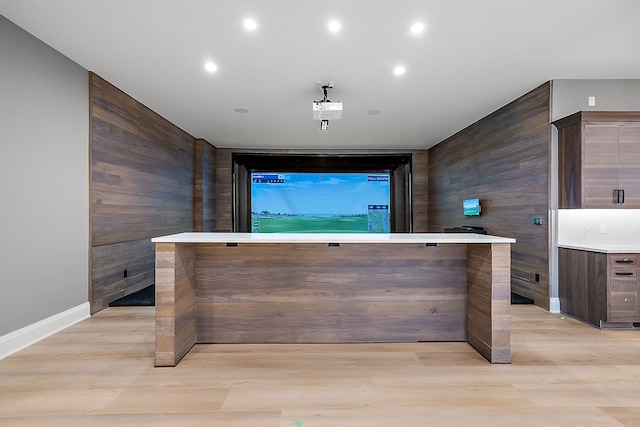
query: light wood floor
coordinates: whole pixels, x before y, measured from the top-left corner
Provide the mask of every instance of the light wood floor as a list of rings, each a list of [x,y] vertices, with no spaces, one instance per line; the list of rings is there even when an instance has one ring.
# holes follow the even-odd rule
[[[351,345],[197,345],[176,368],[153,368],[154,333],[154,307],[110,308],[0,362],[0,426],[225,426],[334,427],[385,426],[640,426],[640,331],[601,331],[563,316],[551,314],[533,306],[512,306],[512,365],[490,365],[465,343],[355,344]]]

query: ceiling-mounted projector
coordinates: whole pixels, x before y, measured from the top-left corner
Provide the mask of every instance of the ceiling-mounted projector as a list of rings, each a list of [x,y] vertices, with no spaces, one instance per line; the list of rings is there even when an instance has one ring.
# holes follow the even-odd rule
[[[320,100],[322,101],[313,101],[313,118],[316,120],[323,120],[340,119],[341,117],[343,107],[342,106],[342,102],[336,102],[326,101]]]
[[[340,119],[342,112],[342,102],[333,102],[327,98],[328,89],[332,89],[334,86],[334,82],[331,82],[323,84],[318,84],[324,96],[323,100],[313,101],[312,107],[313,109],[313,118],[316,120],[325,120]]]

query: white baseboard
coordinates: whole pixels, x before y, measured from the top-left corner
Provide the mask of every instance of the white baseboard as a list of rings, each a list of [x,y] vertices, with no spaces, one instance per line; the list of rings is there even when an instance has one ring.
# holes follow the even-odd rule
[[[20,329],[0,337],[0,360],[68,327],[80,321],[90,317],[90,304],[87,302]]]
[[[549,311],[552,313],[560,313],[560,302],[559,298],[555,297],[556,298],[550,298],[550,307]]]

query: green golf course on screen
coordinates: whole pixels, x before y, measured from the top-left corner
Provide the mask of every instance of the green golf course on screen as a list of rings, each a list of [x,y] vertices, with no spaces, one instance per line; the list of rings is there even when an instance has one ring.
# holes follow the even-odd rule
[[[315,173],[293,172],[252,172],[251,177],[251,231],[255,233],[272,233],[276,232],[299,233],[388,233],[390,229],[389,207],[390,203],[390,174],[378,173]]]

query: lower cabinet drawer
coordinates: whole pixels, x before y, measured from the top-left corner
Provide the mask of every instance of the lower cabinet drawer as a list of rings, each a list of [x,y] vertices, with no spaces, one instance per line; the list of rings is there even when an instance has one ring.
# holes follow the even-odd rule
[[[638,284],[637,278],[635,274],[631,276],[625,275],[613,276],[610,280],[610,291],[612,294],[621,292],[624,293],[636,293]]]
[[[638,254],[610,254],[609,257],[609,265],[611,269],[629,267],[634,270],[637,269],[638,258]]]
[[[611,300],[611,308],[609,321],[615,322],[618,321],[638,321],[638,309],[637,292],[612,292],[610,296]]]

